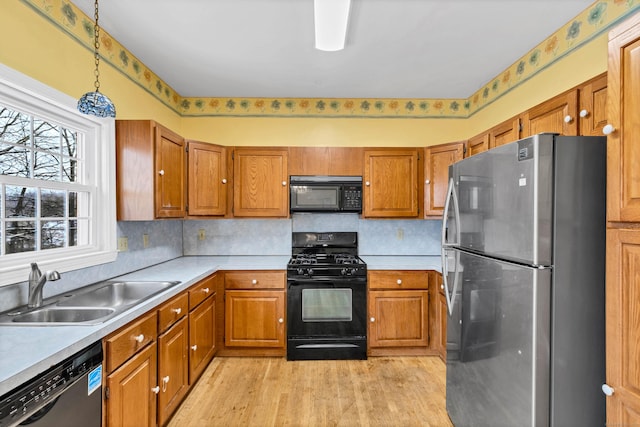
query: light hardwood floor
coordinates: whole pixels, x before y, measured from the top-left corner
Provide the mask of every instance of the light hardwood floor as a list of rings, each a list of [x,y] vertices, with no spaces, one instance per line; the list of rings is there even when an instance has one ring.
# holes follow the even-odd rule
[[[362,361],[287,361],[283,358],[240,358],[216,357],[212,362],[170,422],[169,427],[232,426],[419,426],[452,427],[445,408],[445,365],[438,357],[377,357]]]

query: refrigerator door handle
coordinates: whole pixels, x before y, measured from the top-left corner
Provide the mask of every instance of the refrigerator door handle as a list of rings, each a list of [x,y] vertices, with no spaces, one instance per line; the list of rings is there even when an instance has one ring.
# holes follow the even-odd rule
[[[442,247],[460,245],[460,218],[458,198],[455,189],[454,179],[450,177],[443,214],[441,237],[441,241]],[[446,241],[446,235],[448,223],[448,214],[450,205],[450,201],[453,201],[454,218],[456,229],[456,235],[454,236],[455,240],[450,243]]]
[[[448,259],[445,247],[443,245],[442,250],[442,268],[443,282],[445,294],[449,316],[451,316],[453,312],[453,307],[455,302],[456,294],[458,289],[459,267],[460,252],[457,250],[454,251],[454,261],[455,263],[453,273],[453,282],[452,293],[449,292],[448,272]]]

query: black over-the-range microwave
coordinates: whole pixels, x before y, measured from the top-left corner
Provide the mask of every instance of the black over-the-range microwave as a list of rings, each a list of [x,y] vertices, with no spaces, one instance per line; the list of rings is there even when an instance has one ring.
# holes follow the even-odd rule
[[[362,213],[362,176],[290,176],[290,212],[347,212]]]

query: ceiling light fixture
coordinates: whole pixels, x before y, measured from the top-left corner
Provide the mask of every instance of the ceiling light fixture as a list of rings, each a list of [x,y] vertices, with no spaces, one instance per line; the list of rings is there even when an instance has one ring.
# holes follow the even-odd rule
[[[314,0],[315,45],[316,49],[327,51],[336,51],[344,49],[351,0]]]
[[[99,28],[98,21],[99,17],[98,8],[98,0],[95,0],[95,13],[94,36],[94,53],[95,69],[94,73],[96,78],[95,83],[95,91],[84,94],[79,100],[77,106],[78,110],[83,114],[94,115],[98,117],[110,117],[115,118],[116,114],[114,105],[110,99],[105,95],[99,92],[100,83],[99,82],[99,63],[100,59],[99,54]]]

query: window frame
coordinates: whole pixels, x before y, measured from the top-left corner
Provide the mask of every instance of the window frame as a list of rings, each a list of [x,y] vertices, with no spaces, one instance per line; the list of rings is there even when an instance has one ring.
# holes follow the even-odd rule
[[[63,272],[90,267],[114,261],[117,256],[115,161],[115,120],[111,118],[106,119],[85,115],[77,111],[75,99],[57,90],[0,63],[0,102],[10,108],[58,123],[66,127],[77,130],[85,135],[85,146],[86,152],[84,173],[91,181],[86,183],[94,187],[94,199],[91,203],[89,244],[78,247],[69,247],[34,251],[0,256],[0,286],[8,285],[27,281],[31,262],[37,262],[42,271],[54,269]],[[8,183],[16,181],[5,175],[3,182]],[[38,187],[47,187],[49,182],[43,180]]]

